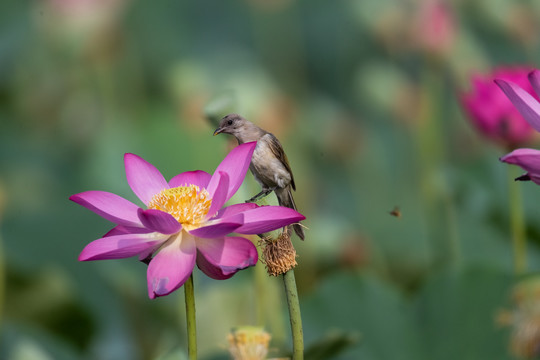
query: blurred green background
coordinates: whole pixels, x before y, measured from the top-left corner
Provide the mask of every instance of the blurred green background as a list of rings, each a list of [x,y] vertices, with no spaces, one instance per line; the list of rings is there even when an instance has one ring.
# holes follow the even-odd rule
[[[134,259],[80,263],[76,259],[83,246],[107,232],[111,224],[67,199],[72,194],[88,190],[106,190],[137,202],[125,179],[122,154],[133,151],[158,167],[168,179],[180,172],[197,169],[212,172],[235,142],[225,136],[212,137],[216,119],[230,112],[238,112],[282,139],[297,182],[296,202],[308,228],[305,242],[293,239],[299,256],[296,274],[300,295],[308,359],[513,359],[509,349],[510,330],[496,322],[500,310],[512,308],[511,289],[519,277],[514,276],[508,205],[508,166],[497,161],[505,152],[475,133],[459,106],[458,93],[468,90],[468,75],[501,64],[539,64],[540,2],[507,0],[447,1],[450,28],[437,39],[422,15],[429,0],[270,1],[260,0],[147,1],[137,0],[9,0],[0,2],[0,153],[1,317],[0,358],[9,360],[38,359],[183,359],[186,350],[183,289],[163,298],[149,301],[146,289],[146,266]],[[200,359],[227,359],[227,332],[238,325],[263,325],[272,335],[271,356],[285,356],[290,349],[289,324],[280,279],[263,276],[264,287],[254,285],[260,269],[251,268],[224,282],[214,281],[195,271]],[[520,183],[527,222],[529,276],[540,269],[539,187],[531,183]],[[250,173],[234,201],[243,201],[259,191]],[[264,304],[256,300],[258,291],[264,291]],[[400,217],[389,214],[399,208]]]

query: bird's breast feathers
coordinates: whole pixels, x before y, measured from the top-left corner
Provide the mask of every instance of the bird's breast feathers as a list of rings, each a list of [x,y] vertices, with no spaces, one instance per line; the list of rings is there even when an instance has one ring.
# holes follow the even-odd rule
[[[265,138],[267,136],[263,136],[258,142],[253,154],[252,161],[250,165],[251,170],[256,180],[264,187],[270,188],[278,186],[276,187],[284,188],[290,184],[291,180],[290,174],[285,167],[280,159],[277,159]]]

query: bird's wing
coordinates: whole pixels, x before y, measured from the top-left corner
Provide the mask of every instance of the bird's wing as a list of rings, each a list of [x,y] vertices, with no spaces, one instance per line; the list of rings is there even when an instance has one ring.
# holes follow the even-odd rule
[[[269,141],[268,143],[270,148],[272,152],[282,163],[290,174],[291,178],[291,185],[294,191],[296,189],[293,174],[287,157],[279,140],[272,134],[268,133],[269,137]]]

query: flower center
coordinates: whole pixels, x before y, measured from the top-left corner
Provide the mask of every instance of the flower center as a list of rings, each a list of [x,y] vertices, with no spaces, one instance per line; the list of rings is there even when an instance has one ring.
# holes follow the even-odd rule
[[[200,190],[198,186],[194,185],[189,185],[166,189],[154,195],[148,206],[149,209],[157,209],[169,213],[179,221],[182,225],[195,226],[203,222],[209,210],[212,201],[209,197],[209,193],[206,189]]]

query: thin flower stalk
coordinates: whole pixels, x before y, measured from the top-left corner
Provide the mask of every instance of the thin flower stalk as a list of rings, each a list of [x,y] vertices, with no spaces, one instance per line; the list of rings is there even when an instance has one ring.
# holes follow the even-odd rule
[[[283,275],[283,279],[289,312],[293,344],[293,360],[304,360],[304,354],[303,331],[299,300],[294,272],[295,270],[291,269],[284,274]]]
[[[287,300],[291,329],[293,348],[293,360],[299,360],[303,359],[304,348],[302,322],[298,295],[294,273],[294,268],[297,264],[296,259],[296,251],[293,246],[290,237],[291,231],[289,226],[276,237],[274,235],[264,236],[260,242],[262,249],[262,257],[267,269],[267,273],[271,276],[282,276],[283,280],[285,293]]]
[[[525,222],[523,211],[522,196],[521,189],[515,182],[514,178],[516,178],[514,169],[509,169],[509,202],[510,218],[512,234],[512,239],[514,259],[514,268],[517,275],[522,274],[526,272],[527,266],[527,244]]]
[[[197,358],[196,321],[195,301],[193,279],[193,274],[192,273],[184,285],[185,298],[186,318],[187,325],[188,345],[188,354],[189,360],[196,360]]]

